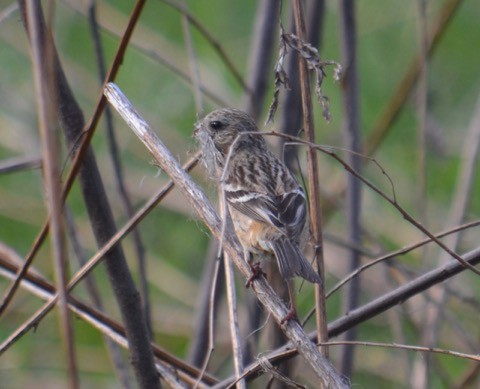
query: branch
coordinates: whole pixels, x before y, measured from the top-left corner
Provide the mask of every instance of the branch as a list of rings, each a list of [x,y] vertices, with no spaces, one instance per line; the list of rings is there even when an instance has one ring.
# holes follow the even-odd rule
[[[268,89],[274,43],[276,20],[276,16],[279,9],[279,2],[276,0],[262,0],[258,4],[252,37],[248,69],[248,78],[247,82],[248,88],[243,105],[245,111],[258,121],[263,109],[266,93]]]
[[[322,280],[325,280],[322,223],[323,219],[320,200],[320,187],[318,165],[318,155],[315,149],[309,147],[306,151],[307,157],[308,195],[310,220],[310,225],[314,250],[314,261],[316,265],[316,269]],[[314,121],[310,89],[309,76],[306,58],[300,55],[298,57],[303,120],[303,126],[306,138],[310,143],[315,143],[315,136]],[[324,284],[315,284],[316,327],[317,327],[318,338],[323,342],[328,341]],[[303,7],[301,0],[295,0],[293,3],[293,10],[295,22],[296,32],[300,40],[305,40],[306,32]],[[321,350],[323,355],[328,359],[328,347],[322,347]],[[320,84],[318,88],[320,91]]]
[[[454,260],[443,266],[426,273],[388,293],[350,312],[346,315],[329,324],[329,336],[335,336],[358,324],[367,320],[385,311],[394,306],[402,303],[419,293],[462,272],[465,268],[461,262]],[[470,266],[474,266],[480,263],[480,247],[463,255],[464,261],[468,262]]]
[[[365,147],[364,152],[368,155],[372,155],[381,143],[403,108],[409,97],[417,81],[421,68],[421,63],[419,57],[415,56],[412,60],[396,89],[392,94],[392,98],[384,108],[373,128],[369,133],[368,137],[364,143]],[[447,0],[444,4],[437,18],[434,23],[429,35],[428,46],[428,56],[431,56],[438,45],[455,13],[458,9],[463,0]]]
[[[41,140],[42,146],[43,173],[46,202],[50,219],[52,255],[56,286],[59,293],[58,303],[61,333],[66,350],[66,355],[69,383],[69,387],[73,389],[79,388],[78,375],[73,328],[68,308],[67,277],[67,258],[63,216],[60,160],[60,132],[53,129],[57,126],[54,122],[55,103],[51,97],[51,92],[55,87],[52,77],[55,70],[55,62],[54,51],[51,40],[47,37],[48,31],[42,23],[43,16],[40,3],[34,0],[29,0],[26,4],[26,21],[32,52],[32,61]]]
[[[21,171],[29,169],[37,169],[42,167],[42,160],[38,157],[35,156],[31,157],[12,158],[0,161],[0,174],[12,173],[14,172]]]
[[[458,261],[452,260],[446,265],[431,271],[394,290],[387,294],[376,299],[330,323],[328,327],[328,333],[329,337],[337,336],[348,330],[348,329],[366,321],[386,311],[393,306],[400,304],[431,287],[452,277],[466,270]],[[291,348],[291,344],[287,344],[279,349],[264,355],[272,364],[276,365],[299,354],[298,351]],[[245,368],[244,378],[248,380],[254,378],[261,370],[260,362],[255,362]],[[464,259],[473,266],[480,263],[480,247],[463,255]],[[236,377],[229,377],[213,387],[218,389],[228,387],[233,383]],[[316,342],[316,332],[312,332],[309,337]]]
[[[190,204],[197,214],[219,241],[223,241],[224,250],[232,259],[244,276],[250,276],[249,268],[243,258],[243,252],[232,230],[227,228],[222,237],[222,222],[207,198],[200,189],[182,169],[175,158],[141,117],[115,84],[109,83],[105,89],[105,94],[110,102],[117,110],[125,121],[142,141],[162,168],[171,178],[178,188],[187,198]],[[338,375],[328,361],[320,353],[317,348],[308,338],[298,322],[291,320],[281,327],[294,346],[304,358],[312,367],[324,387],[343,388],[347,386]],[[259,279],[255,284],[255,292],[259,300],[270,313],[279,325],[288,312],[287,308],[264,279]]]
[[[107,106],[105,109],[105,123],[108,145],[114,171],[114,175],[117,187],[126,216],[129,218],[134,214],[134,209],[125,180],[123,168],[120,156],[121,154],[116,137],[111,109]],[[149,336],[151,337],[152,333],[150,297],[148,287],[146,256],[145,250],[139,230],[136,229],[132,231],[132,238],[138,267],[140,290],[141,298],[146,320]],[[97,68],[100,84],[101,86],[104,81],[106,73],[105,58],[96,12],[97,5],[95,0],[91,0],[88,9],[88,19],[94,45],[94,51],[97,64]]]
[[[103,334],[107,338],[122,347],[128,349],[128,341],[125,335],[125,330],[123,326],[100,311],[94,308],[90,307],[78,300],[74,297],[70,297],[68,307],[74,313],[80,318]],[[178,387],[177,375],[186,383],[192,386],[200,373],[198,369],[186,363],[167,351],[156,345],[152,344],[155,356],[162,363],[156,363],[157,369],[169,383],[176,382]],[[29,270],[22,282],[21,287],[38,297],[44,300],[49,300],[56,299],[56,290],[54,286],[40,276],[34,274]],[[6,246],[0,245],[0,274],[10,279],[14,278],[19,266],[12,263],[12,253],[7,251]],[[210,385],[215,383],[216,379],[206,373],[200,386],[201,387],[206,384]],[[169,365],[177,370],[175,376],[171,373],[170,369],[166,369],[165,364]]]
[[[170,6],[178,11],[194,26],[213,48],[237,81],[244,91],[248,93],[248,87],[242,77],[234,62],[227,54],[220,43],[213,34],[211,34],[203,24],[193,15],[189,12],[186,6],[186,3],[180,5],[173,1],[169,0],[163,0],[164,3]]]
[[[345,116],[344,135],[344,147],[354,152],[348,154],[348,161],[354,170],[361,172],[362,162],[358,154],[361,150],[361,142],[359,88],[359,78],[357,48],[356,5],[354,0],[342,0],[340,3],[341,25],[342,61],[344,65],[344,73],[342,81],[342,87]],[[361,199],[362,191],[361,182],[350,174],[347,178],[347,188],[345,208],[345,215],[348,239],[355,245],[360,245],[362,233],[361,228]],[[348,312],[358,306],[360,300],[361,284],[358,276],[349,285],[342,303],[344,312]],[[341,350],[342,365],[341,370],[344,375],[350,377],[354,370],[354,362],[355,348],[354,344],[349,344]],[[361,256],[358,250],[352,249],[348,253],[348,263],[349,271],[353,271],[360,266]],[[357,337],[356,327],[345,333],[345,340],[352,341]]]

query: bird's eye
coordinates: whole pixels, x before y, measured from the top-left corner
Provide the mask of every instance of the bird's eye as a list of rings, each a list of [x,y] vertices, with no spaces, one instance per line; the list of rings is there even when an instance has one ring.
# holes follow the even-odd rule
[[[219,130],[224,126],[222,122],[218,121],[213,121],[210,123],[210,127],[214,130]]]

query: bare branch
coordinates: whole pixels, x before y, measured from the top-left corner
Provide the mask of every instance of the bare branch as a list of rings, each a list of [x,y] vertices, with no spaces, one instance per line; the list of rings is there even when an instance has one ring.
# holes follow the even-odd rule
[[[454,260],[443,266],[430,271],[386,294],[350,312],[345,316],[336,320],[329,324],[329,336],[335,336],[358,324],[367,320],[385,311],[394,306],[402,303],[411,297],[435,285],[452,277],[465,270],[464,264]],[[463,255],[464,260],[468,262],[472,267],[480,263],[480,247]]]
[[[357,46],[356,2],[351,0],[341,0],[340,5],[342,56],[342,62],[345,68],[342,81],[342,85],[344,108],[344,147],[354,152],[348,154],[348,161],[354,170],[361,172],[362,162],[359,154],[361,150],[361,136],[360,121],[359,80]],[[355,245],[360,245],[362,233],[361,228],[361,207],[362,191],[361,182],[350,174],[347,178],[347,186],[345,214],[348,238]],[[359,305],[361,288],[360,278],[356,277],[350,284],[343,300],[343,312],[348,312]],[[354,362],[355,348],[353,344],[342,348],[341,372],[349,378],[354,370]],[[353,249],[348,252],[349,270],[354,271],[360,264],[361,255],[357,250]],[[355,340],[357,335],[356,327],[346,332],[344,339],[351,341]]]
[[[409,350],[422,352],[443,354],[471,360],[480,362],[480,356],[458,352],[450,350],[443,349],[431,347],[427,347],[407,345],[403,344],[391,343],[393,344],[375,342],[357,341],[330,341],[326,344],[330,346],[341,345],[354,345],[352,344],[363,346],[388,348]]]
[[[157,161],[172,179],[185,196],[197,214],[205,223],[217,239],[222,240],[222,223],[209,201],[200,189],[180,167],[175,158],[134,109],[131,104],[114,84],[109,84],[105,90],[105,94],[137,136],[141,139]],[[309,341],[298,322],[290,320],[282,328],[295,347],[312,367],[320,380],[326,387],[341,388],[346,386],[330,364],[319,352],[317,348]],[[289,311],[264,279],[260,279],[254,282],[257,297],[279,324]],[[250,276],[249,268],[243,259],[243,253],[239,243],[231,229],[227,229],[223,238],[223,246],[241,272],[246,276]]]
[[[407,284],[403,285],[388,293],[352,311],[329,324],[329,337],[334,337],[339,335],[347,330],[376,316],[420,293],[435,285],[448,279],[466,270],[458,261],[453,260],[444,266],[435,269],[418,277]],[[266,355],[264,355],[271,363],[275,365],[298,354],[297,350],[291,348],[291,344],[286,344],[285,346]],[[244,378],[249,379],[253,379],[261,370],[260,362],[255,362],[245,368]],[[480,264],[480,247],[463,255],[466,261],[474,266]],[[229,378],[215,385],[214,388],[222,388],[229,387],[234,380],[234,376]],[[316,332],[311,332],[310,338],[316,341]]]
[[[381,143],[404,106],[409,96],[417,81],[420,70],[420,62],[417,55],[410,63],[407,70],[395,90],[392,94],[392,98],[384,108],[368,137],[364,143],[365,147],[364,153],[367,155],[372,155]],[[428,55],[430,56],[437,47],[455,13],[458,9],[463,0],[446,0],[434,23],[429,35],[428,46]]]
[[[413,250],[433,241],[430,237],[423,240],[415,243],[403,248],[382,256],[360,267],[351,273],[334,286],[327,294],[327,298],[329,297],[338,290],[344,285],[352,279],[362,272],[375,265],[381,262],[383,262],[398,256],[403,255]],[[477,220],[437,234],[435,234],[435,238],[439,239],[445,236],[456,233],[460,231],[480,225],[480,221]]]
[[[74,389],[79,387],[77,366],[75,353],[73,329],[68,311],[67,276],[67,257],[63,223],[61,193],[60,145],[59,132],[54,130],[53,112],[55,112],[54,101],[52,94],[54,87],[52,75],[54,74],[54,50],[51,43],[47,37],[46,29],[42,26],[42,19],[41,4],[34,0],[28,0],[26,4],[26,19],[32,51],[32,57],[36,96],[42,145],[42,154],[46,200],[50,217],[53,265],[58,293],[58,302],[62,335],[66,350],[69,381],[69,387]]]
[[[83,320],[89,324],[100,332],[111,341],[124,348],[128,348],[128,341],[125,335],[125,330],[123,326],[103,313],[86,305],[75,298],[71,297],[68,305],[70,310]],[[169,384],[175,387],[179,387],[178,377],[190,386],[193,386],[195,380],[200,374],[199,370],[187,364],[159,346],[152,344],[155,356],[162,363],[156,363],[156,367]],[[22,281],[21,286],[33,294],[44,300],[56,299],[55,295],[56,291],[55,287],[41,277],[34,275],[30,270]],[[8,256],[7,251],[5,247],[0,246],[0,274],[12,280],[19,267],[13,264]],[[210,385],[215,383],[216,379],[206,373],[199,388],[204,388],[206,384]],[[166,365],[168,365],[176,369],[175,376]]]
[[[42,160],[38,157],[25,157],[23,158],[13,158],[0,162],[0,174],[4,174],[9,173],[31,169],[39,169],[42,165]]]
[[[249,113],[257,122],[262,112],[263,108],[271,70],[272,54],[274,46],[275,27],[277,18],[276,15],[279,11],[279,2],[276,0],[263,0],[258,3],[251,46],[248,71],[248,94],[246,94],[244,103],[245,111]]]
[[[207,29],[204,25],[189,12],[185,4],[180,5],[175,2],[171,0],[162,0],[167,4],[181,13],[205,38],[212,46],[239,84],[244,90],[244,91],[248,92],[248,87],[242,77],[239,71],[234,63],[227,54],[220,43]]]
[[[237,379],[237,389],[246,389],[245,381],[239,380],[244,370],[240,335],[237,310],[237,301],[235,287],[235,280],[232,262],[227,254],[224,254],[224,262],[226,285],[230,331],[232,342],[233,356],[235,372],[235,375]],[[226,204],[222,200],[222,206],[226,208]]]
[[[107,139],[116,182],[126,217],[132,217],[134,210],[133,206],[124,177],[124,173],[114,126],[111,109],[108,105],[105,109],[105,124],[107,132]],[[142,303],[149,335],[152,336],[151,310],[149,293],[148,288],[146,256],[145,250],[139,230],[133,229],[132,234],[138,267]],[[103,84],[106,74],[106,68],[103,47],[100,35],[96,12],[96,0],[91,0],[88,11],[88,18],[94,46],[100,84]]]
[[[318,165],[318,156],[316,152],[313,148],[307,148],[306,152],[307,156],[308,196],[309,205],[310,225],[314,249],[314,260],[316,265],[316,269],[323,282],[325,280],[322,221],[323,219],[320,201],[320,187]],[[311,65],[312,58],[319,62],[318,51],[309,45],[302,45],[301,44],[298,58],[300,81],[303,121],[303,126],[306,138],[311,143],[315,143],[315,136],[314,121],[308,69]],[[325,292],[323,284],[315,284],[315,293],[316,323],[318,338],[324,342],[328,340],[326,311],[325,302]],[[294,15],[296,32],[300,41],[304,40],[306,35],[305,18],[301,0],[295,0],[293,3],[293,11]],[[328,358],[328,348],[322,347],[321,351],[324,357]],[[318,63],[315,68],[318,71],[323,75],[323,70]],[[318,83],[317,87],[318,89],[317,93],[321,93],[320,86],[322,81],[317,79]],[[304,46],[308,49],[309,55],[304,55]],[[284,39],[288,42],[285,34],[283,34]]]

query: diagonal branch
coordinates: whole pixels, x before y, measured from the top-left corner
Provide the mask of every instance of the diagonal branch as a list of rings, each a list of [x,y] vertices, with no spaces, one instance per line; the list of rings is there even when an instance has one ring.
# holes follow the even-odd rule
[[[346,315],[329,324],[329,332],[330,336],[335,336],[358,324],[367,320],[385,311],[394,306],[402,303],[419,293],[462,272],[466,268],[459,262],[454,260],[443,266],[426,273],[388,293],[350,312]],[[464,260],[469,263],[470,266],[474,266],[480,263],[480,247],[463,255]]]
[[[222,237],[222,223],[208,199],[200,189],[182,169],[175,158],[135,110],[116,85],[110,83],[105,90],[106,96],[139,138],[140,138],[162,168],[171,178],[178,188],[186,197],[193,209],[219,241],[223,241],[224,250],[232,259],[243,275],[250,276],[249,268],[243,258],[243,253],[239,243],[232,230],[227,228]],[[316,347],[308,338],[298,322],[291,320],[281,327],[294,346],[314,370],[320,381],[325,387],[340,388],[346,387],[346,385],[330,364],[321,354]],[[255,292],[259,300],[279,324],[288,312],[287,308],[264,279],[259,279],[255,284]]]
[[[340,335],[349,329],[362,323],[378,315],[420,293],[435,285],[444,281],[464,271],[465,267],[457,261],[451,260],[448,264],[430,271],[378,298],[337,319],[328,325],[328,334],[330,338]],[[298,355],[298,351],[291,348],[290,343],[264,356],[274,365]],[[480,263],[480,247],[462,255],[467,262],[474,267]],[[261,369],[260,363],[256,362],[245,368],[245,372],[249,374],[245,379],[251,379],[260,373]],[[214,386],[214,388],[222,388],[229,387],[236,378],[230,377]],[[316,342],[316,332],[312,332],[309,337]]]
[[[223,48],[221,44],[212,33],[210,33],[204,25],[193,15],[189,12],[185,4],[178,4],[174,1],[170,0],[164,0],[162,1],[178,11],[187,19],[189,23],[193,26],[200,32],[213,48],[237,81],[242,88],[245,92],[249,92],[249,89],[240,72],[237,68],[233,60],[231,59]]]
[[[128,349],[128,341],[125,335],[125,330],[122,325],[100,311],[87,305],[73,297],[71,297],[68,304],[69,309],[80,318],[105,335],[108,339],[122,347]],[[160,373],[170,382],[178,381],[177,376],[191,386],[200,374],[199,370],[186,363],[167,351],[153,343],[152,346],[155,356],[162,363],[156,363],[156,366]],[[56,290],[54,286],[40,276],[36,275],[29,271],[26,275],[21,284],[22,287],[43,300],[50,300],[56,298]],[[8,248],[4,247],[0,244],[0,274],[10,279],[14,278],[19,266],[12,263],[12,257],[11,253],[7,253]],[[215,378],[207,374],[203,375],[203,381],[200,387],[202,388],[204,383],[210,385],[216,382]],[[164,365],[169,365],[177,370],[174,376]]]
[[[98,100],[91,118],[81,133],[85,135],[77,149],[73,160],[71,169],[67,176],[62,196],[62,203],[64,202],[75,180],[80,168],[83,158],[105,106],[105,99],[102,93]],[[5,310],[12,299],[22,279],[43,243],[49,231],[49,225],[50,221],[48,217],[42,227],[26,257],[26,261],[18,273],[17,276],[9,288],[5,293],[0,306],[0,317]],[[115,79],[134,28],[142,10],[145,0],[138,0],[131,17],[128,25],[123,35],[115,56],[104,83],[105,84]],[[70,113],[79,123],[83,123],[83,114],[80,119],[75,117],[72,112]],[[24,1],[19,0],[21,10],[25,10]],[[62,80],[66,83],[65,76],[62,71],[61,76]],[[70,90],[67,83],[67,87],[66,92]],[[66,100],[67,96],[62,96]]]

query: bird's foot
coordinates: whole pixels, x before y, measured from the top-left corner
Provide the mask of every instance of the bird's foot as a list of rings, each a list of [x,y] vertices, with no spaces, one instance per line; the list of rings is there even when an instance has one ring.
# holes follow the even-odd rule
[[[256,263],[249,262],[250,269],[252,273],[252,274],[248,279],[246,283],[246,287],[249,288],[254,283],[252,282],[262,276],[266,276],[266,273],[261,269],[260,262],[256,262]]]
[[[280,324],[282,325],[292,319],[297,320],[298,322],[298,318],[297,313],[295,308],[291,308],[285,317],[281,320]]]

